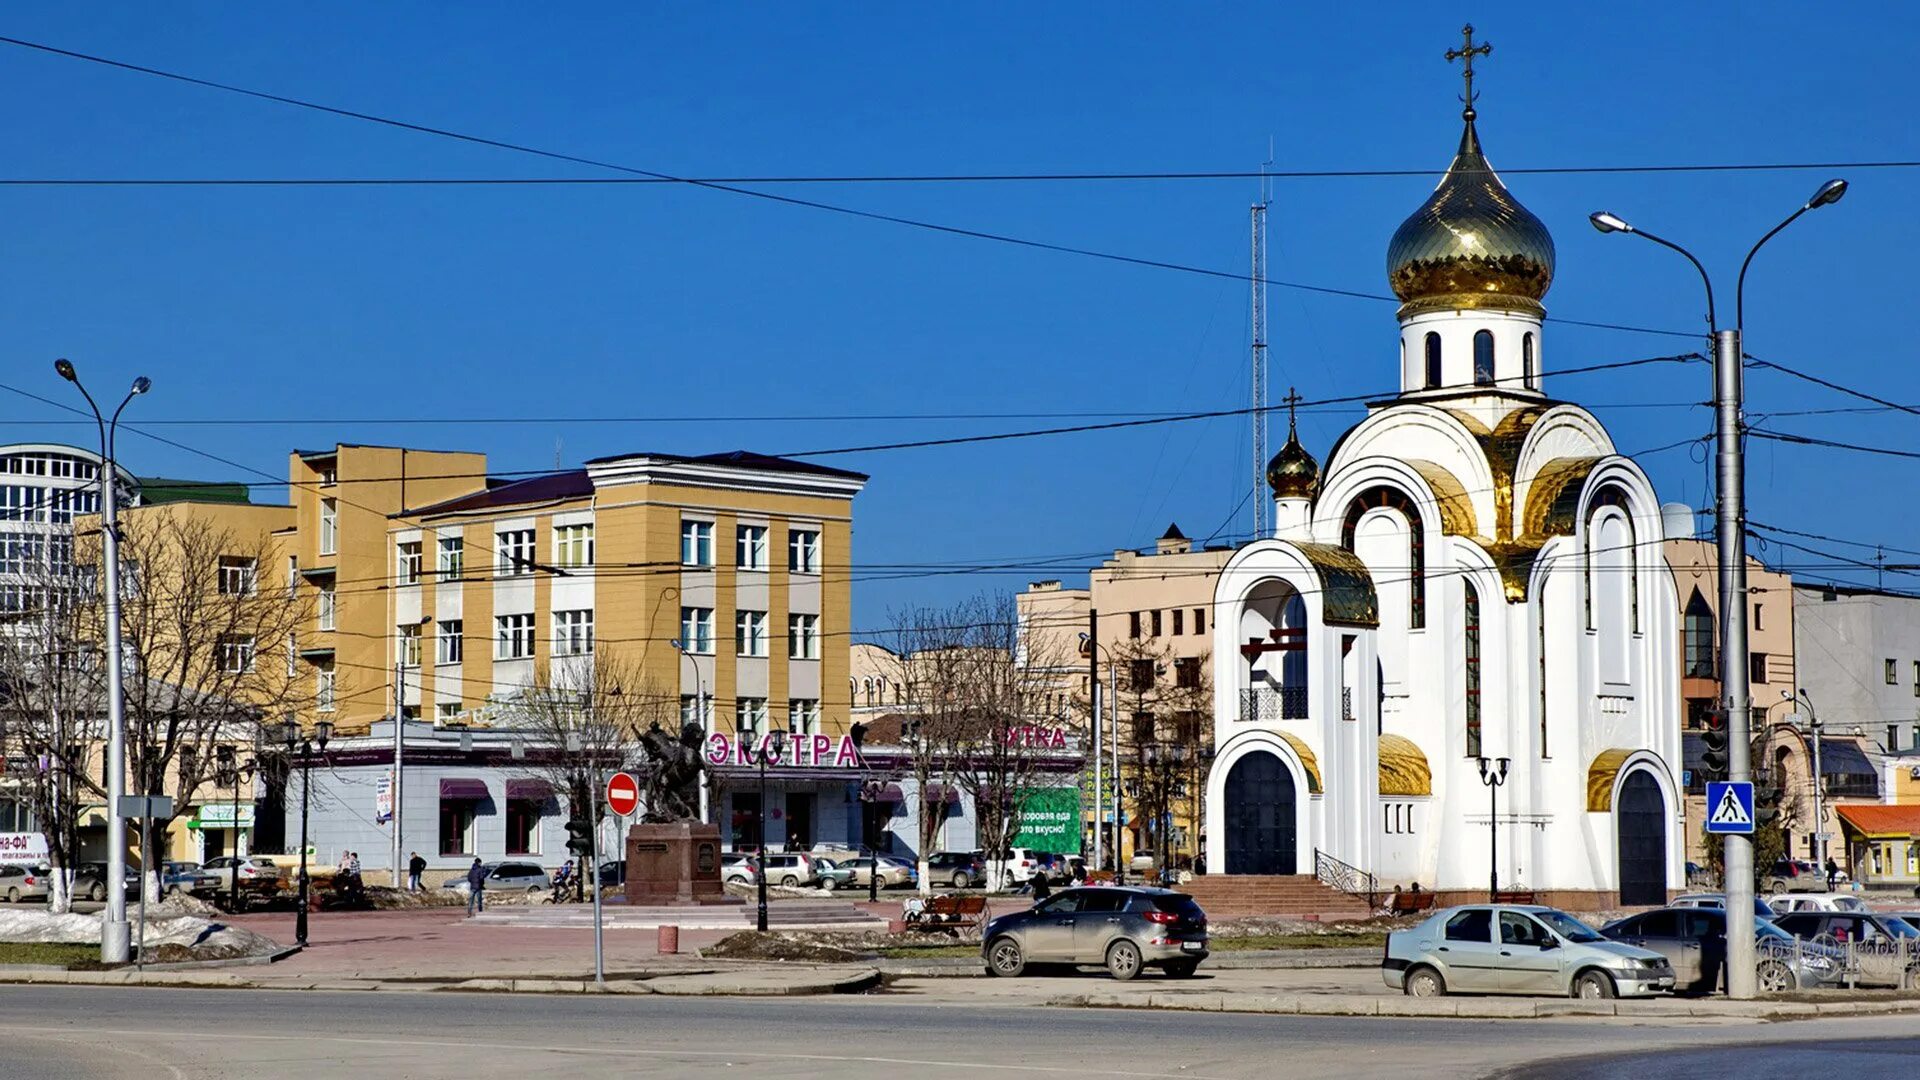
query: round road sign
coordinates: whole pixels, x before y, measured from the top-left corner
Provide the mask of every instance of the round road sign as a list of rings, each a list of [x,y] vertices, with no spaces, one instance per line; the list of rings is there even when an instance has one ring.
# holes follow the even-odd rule
[[[616,772],[608,779],[606,790],[606,799],[609,810],[618,815],[628,816],[636,812],[639,801],[639,787],[636,778],[628,772]]]

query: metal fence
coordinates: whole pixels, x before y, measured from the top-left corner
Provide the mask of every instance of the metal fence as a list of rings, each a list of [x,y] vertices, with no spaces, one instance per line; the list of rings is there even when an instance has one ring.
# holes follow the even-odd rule
[[[1308,692],[1305,686],[1257,687],[1240,693],[1240,719],[1244,722],[1270,722],[1280,720],[1305,719],[1308,715]]]

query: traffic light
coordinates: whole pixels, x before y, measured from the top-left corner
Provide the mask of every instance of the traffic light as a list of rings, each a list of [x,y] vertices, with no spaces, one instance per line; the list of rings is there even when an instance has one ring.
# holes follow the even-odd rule
[[[1707,711],[1705,718],[1705,727],[1702,737],[1705,749],[1701,760],[1708,780],[1722,780],[1726,777],[1729,762],[1728,751],[1729,742],[1724,709],[1715,708]]]
[[[594,849],[593,830],[590,822],[579,818],[568,819],[565,826],[569,838],[566,845],[570,852],[583,857],[591,855]]]
[[[1769,770],[1769,775],[1757,782],[1754,791],[1755,813],[1755,830],[1773,827],[1779,819],[1782,790],[1778,780],[1771,776]]]

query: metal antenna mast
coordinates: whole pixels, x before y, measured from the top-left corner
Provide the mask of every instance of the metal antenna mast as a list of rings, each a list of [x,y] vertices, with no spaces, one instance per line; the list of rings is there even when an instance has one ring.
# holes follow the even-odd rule
[[[1266,215],[1271,195],[1265,173],[1272,159],[1270,142],[1269,160],[1261,165],[1260,199],[1250,207],[1251,241],[1251,398],[1253,490],[1250,500],[1253,510],[1253,539],[1259,539],[1268,536],[1269,501],[1264,495],[1267,454],[1266,423],[1267,393],[1267,270]]]

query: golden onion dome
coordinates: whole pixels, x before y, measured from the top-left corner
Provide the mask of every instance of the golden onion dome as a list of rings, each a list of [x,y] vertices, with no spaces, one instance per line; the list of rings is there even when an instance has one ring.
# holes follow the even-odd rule
[[[1553,239],[1544,224],[1510,194],[1483,155],[1470,108],[1456,158],[1430,197],[1396,230],[1388,249],[1388,276],[1393,291],[1403,301],[1400,316],[1433,310],[1504,308],[1543,314],[1540,302],[1551,285],[1555,258]]]
[[[1320,475],[1319,466],[1315,458],[1299,443],[1294,425],[1290,422],[1288,441],[1270,460],[1265,471],[1274,499],[1312,499],[1317,491]]]

